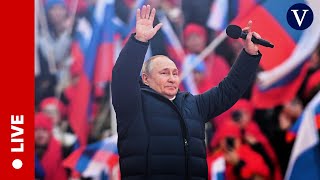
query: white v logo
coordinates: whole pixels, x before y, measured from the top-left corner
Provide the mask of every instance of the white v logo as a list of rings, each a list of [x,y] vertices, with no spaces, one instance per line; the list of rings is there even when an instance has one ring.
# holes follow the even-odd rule
[[[303,15],[301,21],[300,19],[297,12],[299,11],[297,10],[291,10],[293,13],[295,17],[295,19],[296,19],[299,26],[300,27],[302,23],[306,13],[307,12],[310,10],[303,10]]]

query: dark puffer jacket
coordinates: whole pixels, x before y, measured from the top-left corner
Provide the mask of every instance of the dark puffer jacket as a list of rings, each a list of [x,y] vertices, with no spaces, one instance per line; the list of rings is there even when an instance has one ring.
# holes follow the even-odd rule
[[[154,179],[152,180],[184,180],[189,179],[196,180],[207,179],[208,173],[206,158],[205,136],[204,131],[206,122],[229,108],[238,100],[255,77],[255,74],[261,55],[252,56],[243,51],[229,74],[219,85],[203,94],[194,96],[189,93],[183,92],[179,92],[173,102],[166,98],[147,86],[141,83],[140,72],[143,63],[144,57],[148,47],[148,43],[144,43],[137,40],[132,35],[120,54],[113,70],[112,81],[112,93],[113,103],[117,116],[118,148],[120,156],[120,167],[122,180]]]

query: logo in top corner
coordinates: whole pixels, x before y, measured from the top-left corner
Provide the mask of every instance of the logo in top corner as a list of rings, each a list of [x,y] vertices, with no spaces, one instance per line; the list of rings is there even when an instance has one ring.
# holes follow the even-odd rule
[[[287,20],[289,25],[293,28],[297,30],[302,30],[306,29],[312,24],[314,16],[312,10],[308,5],[300,3],[298,3],[293,5],[288,9],[287,14]]]

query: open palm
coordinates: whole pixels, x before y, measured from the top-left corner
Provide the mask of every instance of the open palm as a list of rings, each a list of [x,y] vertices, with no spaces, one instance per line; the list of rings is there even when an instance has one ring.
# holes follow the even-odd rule
[[[145,6],[145,4],[142,8],[142,10],[138,9],[136,15],[136,38],[141,41],[146,42],[152,38],[162,26],[162,23],[157,24],[154,28],[153,25],[153,23],[156,11],[153,7],[152,12],[151,9],[150,5]],[[150,13],[151,11],[151,15]]]

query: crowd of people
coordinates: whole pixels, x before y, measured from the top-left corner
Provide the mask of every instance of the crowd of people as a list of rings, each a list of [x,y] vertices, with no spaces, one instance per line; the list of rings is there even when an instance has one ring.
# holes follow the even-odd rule
[[[81,19],[86,19],[89,24],[94,16],[94,10],[98,5],[99,0],[38,0],[37,5],[37,11],[35,75],[35,132],[36,178],[50,180],[74,178],[81,179],[81,174],[63,166],[63,160],[83,144],[79,143],[78,137],[70,123],[70,106],[74,98],[74,93],[77,89],[80,78],[80,73],[83,69],[84,64],[78,61],[73,52],[76,31]],[[224,159],[226,166],[225,179],[283,179],[287,168],[294,141],[294,137],[288,131],[302,113],[305,107],[320,89],[320,42],[311,55],[307,65],[307,72],[295,98],[289,102],[267,109],[256,109],[250,101],[252,88],[248,89],[239,101],[229,110],[210,121],[206,126],[206,149],[209,174],[213,174],[215,164],[220,158]],[[183,68],[185,64],[192,64],[196,61],[197,57],[220,32],[207,27],[207,21],[213,0],[192,1],[188,0],[148,0],[144,3],[158,9],[154,24],[158,24],[163,17],[168,18],[172,29],[182,46],[186,59],[175,61],[178,67]],[[228,73],[236,58],[242,49],[241,41],[226,39],[213,51],[198,64],[194,68],[181,83],[180,90],[185,90],[195,94],[200,94],[205,92],[222,81]],[[92,101],[90,110],[87,117],[89,133],[86,138],[87,145],[112,135],[112,109],[110,101],[110,82],[105,82],[101,92],[92,83],[91,87]],[[151,41],[147,52],[146,59],[153,55],[165,55],[173,59],[177,59],[171,48],[166,45],[167,36],[160,30]],[[115,0],[114,4],[116,17],[123,23],[129,23],[131,12],[135,10],[135,0]],[[186,85],[191,80],[193,87]]]

